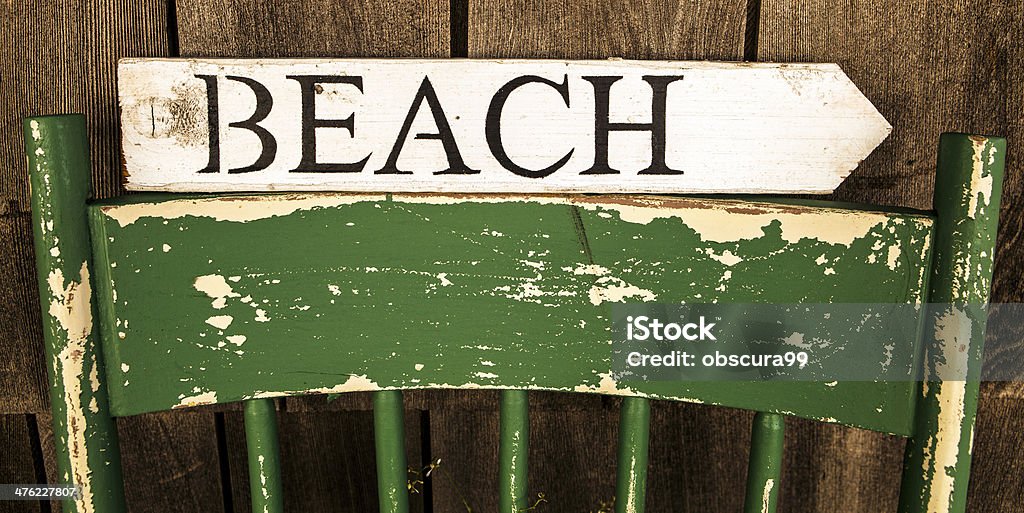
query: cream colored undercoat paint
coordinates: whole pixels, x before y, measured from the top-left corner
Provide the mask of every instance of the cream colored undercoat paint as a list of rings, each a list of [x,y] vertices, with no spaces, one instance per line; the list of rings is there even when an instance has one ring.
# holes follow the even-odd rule
[[[776,220],[780,223],[783,239],[791,243],[806,239],[848,246],[855,240],[866,235],[877,226],[886,229],[893,216],[881,212],[815,208],[765,203],[691,199],[683,201],[670,198],[648,197],[609,197],[608,201],[596,202],[584,196],[537,195],[525,196],[499,195],[479,196],[394,194],[391,201],[398,203],[424,204],[493,203],[513,202],[574,205],[584,209],[617,212],[621,220],[632,223],[649,224],[655,220],[676,218],[699,234],[703,240],[722,243],[753,239],[763,236],[763,229]],[[125,227],[142,218],[173,219],[188,216],[212,218],[221,221],[244,222],[289,214],[297,211],[334,207],[363,202],[386,201],[386,196],[371,194],[321,194],[298,193],[270,196],[236,196],[228,198],[188,199],[103,207],[103,213]],[[930,225],[931,219],[920,217],[913,221]]]
[[[194,281],[193,286],[196,290],[204,293],[209,297],[213,299],[212,306],[216,309],[221,309],[225,307],[227,298],[241,297],[241,295],[233,291],[232,287],[229,285],[223,276],[214,274],[198,276]]]
[[[963,435],[962,429],[965,413],[966,383],[963,378],[954,378],[967,375],[973,322],[964,311],[955,307],[951,307],[936,320],[934,337],[938,348],[946,361],[936,363],[936,373],[943,381],[929,384],[939,389],[935,396],[939,409],[937,423],[938,429],[933,439],[927,441],[922,471],[926,478],[931,474],[928,502],[928,512],[947,512],[956,485],[955,478],[947,473],[947,468],[954,468],[958,462],[959,446]]]
[[[576,386],[574,390],[577,392],[587,392],[611,395],[640,396],[637,392],[628,387],[624,387],[620,388],[610,373],[598,373],[597,375],[601,378],[597,386],[581,384]]]
[[[333,394],[350,392],[369,391],[374,391],[383,390],[380,386],[365,375],[353,375],[349,376],[345,382],[331,387],[324,387],[312,389],[304,391],[272,391],[258,392],[250,398],[266,398],[297,395],[304,394]]]
[[[963,191],[968,198],[967,216],[973,219],[986,208],[991,200],[994,183],[992,173],[983,176],[986,163],[990,165],[995,161],[995,146],[990,147],[990,151],[985,155],[985,148],[989,140],[981,137],[972,138],[973,153],[972,158],[972,170],[970,186],[969,190]]]
[[[761,509],[762,513],[770,513],[770,503],[771,493],[774,486],[774,478],[770,478],[766,480],[762,496],[762,507]]]
[[[58,373],[65,393],[64,397],[66,409],[67,445],[73,482],[81,487],[81,498],[75,502],[79,512],[90,513],[94,511],[86,438],[88,425],[83,394],[83,380],[89,379],[92,392],[98,390],[98,377],[92,372],[88,378],[85,371],[85,356],[90,348],[89,338],[93,326],[89,269],[84,261],[79,272],[81,281],[66,281],[60,268],[51,271],[47,280],[50,298],[50,304],[47,312],[65,333],[66,343],[57,356]],[[95,371],[97,365],[94,359],[90,362]]]
[[[219,316],[214,316],[207,318],[205,322],[210,325],[219,329],[223,330],[228,328],[233,321],[233,317],[228,315],[221,315]]]
[[[205,392],[202,392],[192,396],[181,396],[178,405],[174,406],[174,408],[190,407],[204,405],[214,404],[218,402],[217,397],[217,393],[214,391],[209,391]]]
[[[305,211],[321,208],[331,208],[366,201],[383,201],[387,196],[376,194],[348,195],[343,194],[280,194],[282,195],[244,196],[234,196],[226,198],[188,199],[174,200],[156,203],[142,203],[101,207],[102,212],[123,227],[130,225],[142,218],[175,219],[188,216],[211,218],[218,221],[237,222],[246,222],[291,214],[297,211]]]
[[[391,197],[393,202],[420,204],[498,203],[513,202],[531,203],[540,205],[565,204],[601,213],[616,211],[622,221],[646,225],[658,219],[677,219],[698,233],[704,241],[727,243],[759,238],[764,235],[764,228],[776,220],[780,223],[783,239],[791,243],[806,239],[814,239],[826,243],[849,246],[856,240],[867,235],[874,228],[887,229],[894,220],[893,214],[875,211],[859,211],[831,208],[807,207],[756,202],[743,202],[726,200],[678,199],[653,196],[609,196],[607,201],[598,201],[582,196],[535,195],[523,196],[501,195],[475,196],[396,194]],[[926,228],[932,224],[932,219],[922,216],[912,220]]]

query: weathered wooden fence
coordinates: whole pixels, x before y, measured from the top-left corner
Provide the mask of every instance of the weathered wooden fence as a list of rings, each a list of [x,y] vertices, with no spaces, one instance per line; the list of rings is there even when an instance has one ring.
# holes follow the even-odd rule
[[[75,111],[87,114],[94,158],[93,183],[96,198],[122,194],[115,80],[115,60],[127,56],[216,56],[625,58],[838,62],[894,127],[893,135],[837,190],[834,199],[929,208],[938,133],[956,130],[1007,135],[1009,148],[993,302],[1024,301],[1020,276],[1024,263],[1024,183],[1018,143],[1024,124],[1024,48],[1017,40],[1024,29],[1024,14],[1013,0],[882,1],[836,2],[821,0],[660,0],[531,2],[524,0],[120,0],[0,0],[0,376],[0,482],[52,482],[56,480],[33,261],[27,179],[20,126],[25,115]],[[223,406],[119,419],[129,507],[134,511],[246,512],[249,504],[241,410]],[[320,396],[279,402],[286,501],[292,511],[375,511],[370,398],[355,394],[332,401]],[[649,511],[737,511],[741,506],[751,414],[697,405],[656,403],[653,409]],[[416,511],[485,512],[496,510],[498,422],[497,393],[408,393],[407,431],[410,462],[441,462],[413,500]],[[793,419],[787,439],[781,511],[895,511],[903,441],[896,437]],[[613,496],[617,403],[608,398],[537,394],[533,396],[530,489],[545,493],[537,512],[597,512]],[[972,512],[1024,511],[1024,386],[988,383],[982,387],[969,506]],[[1024,359],[1023,328],[1000,336],[1021,343],[999,345],[999,360]],[[57,511],[58,503],[0,502],[0,511]]]

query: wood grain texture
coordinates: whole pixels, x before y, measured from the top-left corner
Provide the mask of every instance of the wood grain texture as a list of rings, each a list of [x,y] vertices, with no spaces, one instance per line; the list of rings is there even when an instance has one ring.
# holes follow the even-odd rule
[[[449,53],[448,1],[434,0],[372,0],[353,2],[339,2],[331,0],[288,0],[269,3],[258,0],[178,0],[177,4],[179,48],[182,56],[225,57],[296,57],[305,56],[328,57],[447,57]]]
[[[35,425],[38,435],[44,470],[45,482],[50,483],[59,483],[53,431],[52,414],[48,411],[44,411],[35,415]],[[54,500],[50,502],[51,513],[60,513],[62,510],[62,501]]]
[[[746,14],[746,0],[700,0],[692,2],[672,2],[657,0],[632,0],[623,2],[608,0],[580,2],[542,2],[531,0],[482,0],[469,3],[468,34],[468,56],[479,58],[560,58],[573,59],[618,57],[637,59],[688,59],[739,60],[743,54],[743,37]]]
[[[652,408],[650,463],[648,482],[648,510],[654,512],[733,512],[742,510],[744,498],[744,487],[753,412],[713,406],[654,402]]]
[[[48,410],[48,378],[44,358],[38,291],[35,285],[35,274],[32,243],[31,216],[26,212],[12,211],[0,214],[0,276],[4,277],[0,282],[0,366],[0,413],[40,412]]]
[[[840,8],[824,0],[789,1],[767,0],[762,3],[758,60],[804,62],[826,60],[839,63],[894,127],[893,133],[836,192],[835,199],[930,209],[935,172],[935,156],[939,133],[949,131],[1006,135],[1009,144],[997,255],[997,270],[993,285],[992,302],[1020,302],[1024,297],[1019,281],[1019,270],[1024,262],[1024,196],[1023,162],[1018,149],[1024,112],[1024,53],[1013,35],[1024,29],[1024,15],[1000,2],[977,0],[947,0],[939,2],[904,2],[894,5],[871,2],[846,3]]]
[[[218,453],[214,413],[199,410],[187,412],[169,412],[118,419],[123,473],[125,477],[125,494],[128,511],[141,513],[155,511],[189,513],[224,513],[222,483]]]
[[[888,512],[896,510],[905,440],[899,437],[850,428],[844,428],[787,417],[784,471],[781,481],[779,511],[801,511]]]
[[[1024,505],[1021,501],[1020,490],[1024,490],[1024,444],[1020,444],[1020,437],[1024,430],[1024,401],[1018,396],[1001,398],[983,395],[979,405],[976,425],[970,484],[968,492],[967,512],[1024,512]]]
[[[537,511],[591,511],[597,509],[601,500],[610,500],[614,494],[615,479],[614,466],[618,413],[610,407],[587,411],[532,410],[530,424],[530,446],[527,497],[531,507],[543,493],[545,502],[538,506]],[[497,511],[498,466],[498,411],[471,411],[447,408],[431,412],[431,432],[445,435],[432,437],[431,456],[442,461],[433,478],[434,510],[440,512]]]
[[[430,455],[435,462],[440,460],[438,468],[431,473],[430,483],[433,500],[433,511],[440,512],[462,513],[470,511],[498,511],[498,457],[499,437],[498,433],[499,413],[496,407],[488,410],[468,410],[456,408],[438,408],[430,412],[429,425],[431,436]],[[530,474],[531,478],[536,474],[537,462],[533,462]],[[528,488],[531,497],[536,495],[532,488]],[[534,431],[530,436],[538,436]]]
[[[375,471],[373,415],[370,411],[301,412],[279,411],[278,418],[281,447],[281,468],[285,498],[285,511],[304,512],[375,512],[378,506]],[[248,513],[250,501],[246,459],[246,447],[241,414],[228,412],[225,416],[225,427],[233,509],[236,513]],[[405,419],[407,457],[410,468],[420,469],[423,465],[421,422],[422,411],[407,409]],[[410,498],[410,512],[423,512],[423,494],[413,494]]]
[[[32,436],[28,415],[22,414],[5,414],[0,416],[0,483],[9,484],[40,484],[37,462],[34,460]],[[43,511],[44,503],[33,501],[0,501],[0,513],[37,513]]]
[[[114,74],[116,61],[119,57],[167,55],[166,2],[159,0],[132,2],[97,0],[86,3],[68,0],[45,0],[37,2],[0,2],[0,58],[4,78],[0,82],[0,111],[4,112],[0,124],[0,190],[0,258],[7,278],[0,287],[0,351],[7,363],[18,364],[19,372],[4,374],[0,381],[0,411],[40,411],[46,408],[46,380],[37,308],[32,270],[31,232],[23,215],[29,211],[27,173],[23,142],[18,134],[22,116],[76,111],[87,115],[93,159],[92,188],[96,197],[107,197],[120,193],[120,159]]]

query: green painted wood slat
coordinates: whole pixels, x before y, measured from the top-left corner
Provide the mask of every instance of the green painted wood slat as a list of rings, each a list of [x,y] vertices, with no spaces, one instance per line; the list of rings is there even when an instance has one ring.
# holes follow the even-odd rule
[[[915,390],[911,383],[735,382],[726,388],[710,382],[619,383],[611,378],[608,339],[612,306],[619,302],[803,302],[920,303],[930,255],[931,218],[916,213],[869,211],[733,200],[621,197],[286,194],[165,199],[160,196],[134,196],[93,206],[91,213],[98,262],[97,290],[107,308],[103,323],[115,415],[124,415],[192,405],[296,394],[415,388],[489,388],[540,389],[693,401],[802,416],[900,434],[909,434]],[[917,354],[917,341],[905,340],[896,349]],[[881,348],[868,348],[882,365],[886,357]]]
[[[499,513],[517,513],[525,511],[528,507],[528,490],[529,418],[528,393],[524,390],[506,390],[501,392],[500,411],[499,478]]]
[[[751,442],[744,508],[745,513],[775,513],[779,493],[784,443],[784,415],[760,412],[755,415],[752,426]]]
[[[29,117],[24,121],[24,136],[32,193],[32,220],[46,356],[49,365],[50,395],[59,481],[81,487],[80,499],[64,502],[65,511],[115,513],[125,511],[117,431],[108,406],[107,387],[103,379],[103,360],[97,342],[91,275],[93,270],[85,203],[89,193],[90,165],[85,118],[80,115]]]
[[[284,511],[279,443],[275,405],[273,399],[254,399],[243,402],[245,431],[252,511],[254,513],[280,513]]]

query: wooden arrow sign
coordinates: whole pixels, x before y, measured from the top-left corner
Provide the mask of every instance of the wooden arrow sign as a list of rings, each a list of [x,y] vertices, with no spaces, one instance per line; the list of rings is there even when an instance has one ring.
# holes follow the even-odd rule
[[[321,190],[352,191],[438,192],[830,193],[889,134],[891,127],[837,65],[636,61],[472,60],[402,60],[342,59],[322,60],[126,59],[119,63],[118,76],[127,187],[132,190],[206,191]]]

